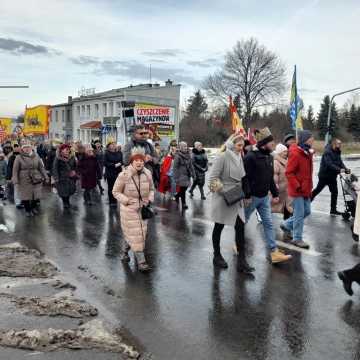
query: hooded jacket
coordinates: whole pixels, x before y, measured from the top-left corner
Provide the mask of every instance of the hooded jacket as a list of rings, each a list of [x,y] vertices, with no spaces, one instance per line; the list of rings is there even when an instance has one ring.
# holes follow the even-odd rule
[[[338,174],[340,174],[341,170],[346,168],[341,158],[341,150],[334,150],[329,143],[326,147],[321,160],[319,175],[320,178],[336,178]]]
[[[290,197],[301,197],[310,198],[311,196],[313,184],[312,180],[313,170],[313,155],[305,151],[301,148],[295,144],[290,147],[289,152],[289,157],[286,170],[286,175],[288,182],[288,193]]]

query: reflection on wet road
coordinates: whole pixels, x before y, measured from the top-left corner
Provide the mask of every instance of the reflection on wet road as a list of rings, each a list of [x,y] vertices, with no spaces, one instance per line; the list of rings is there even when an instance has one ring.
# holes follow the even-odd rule
[[[217,271],[212,267],[211,224],[209,220],[209,200],[201,202],[197,193],[187,212],[183,216],[172,203],[158,199],[157,206],[168,211],[160,211],[149,227],[148,255],[154,270],[149,276],[136,273],[133,263],[124,266],[119,259],[120,243],[122,239],[117,211],[107,207],[106,199],[98,197],[96,206],[84,208],[81,198],[77,198],[77,210],[70,214],[63,212],[56,196],[48,192],[42,204],[42,216],[30,220],[10,205],[1,208],[2,220],[9,230],[8,239],[22,242],[45,253],[59,264],[61,268],[86,286],[90,296],[104,306],[115,321],[119,322],[137,336],[143,345],[159,359],[360,359],[360,299],[355,295],[352,303],[345,294],[335,272],[359,262],[360,251],[352,240],[349,225],[341,220],[328,215],[329,195],[324,191],[314,203],[314,215],[306,222],[305,237],[311,245],[313,253],[290,250],[294,257],[290,264],[274,267],[267,262],[261,227],[254,217],[246,229],[249,260],[256,268],[255,278],[247,277],[236,272],[236,259],[233,253],[233,229],[225,228],[222,239],[223,255],[229,262],[229,270]],[[103,288],[113,289],[115,296],[109,296]],[[274,215],[277,230],[280,218]],[[278,229],[276,238],[282,240]]]

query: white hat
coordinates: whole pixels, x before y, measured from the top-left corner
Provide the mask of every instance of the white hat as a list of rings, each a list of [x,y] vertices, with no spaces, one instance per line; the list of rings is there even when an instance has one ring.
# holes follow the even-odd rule
[[[284,145],[280,143],[278,144],[277,145],[274,152],[277,154],[281,154],[283,152],[288,151],[288,148]]]

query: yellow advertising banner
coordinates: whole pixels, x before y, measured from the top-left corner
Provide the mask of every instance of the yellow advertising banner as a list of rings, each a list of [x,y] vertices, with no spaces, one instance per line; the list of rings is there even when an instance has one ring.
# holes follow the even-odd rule
[[[23,134],[26,135],[47,135],[49,127],[49,106],[44,105],[40,105],[35,107],[30,108],[26,108],[25,112]]]
[[[8,136],[10,136],[12,134],[13,120],[10,118],[1,118],[0,116],[0,128],[1,128],[5,131],[5,135]]]

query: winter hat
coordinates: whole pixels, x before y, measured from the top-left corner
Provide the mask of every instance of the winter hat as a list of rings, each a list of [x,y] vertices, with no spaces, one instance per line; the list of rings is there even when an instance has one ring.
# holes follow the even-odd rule
[[[283,140],[283,144],[284,144],[288,143],[286,142],[292,139],[294,139],[295,141],[296,137],[294,134],[290,133],[286,135],[285,136]]]
[[[274,152],[276,153],[274,154],[280,154],[286,151],[288,151],[288,148],[284,145],[280,143],[278,144],[277,145]]]
[[[59,147],[59,152],[61,152],[66,149],[71,149],[71,146],[68,144],[61,144]]]
[[[194,142],[194,148],[198,148],[197,147],[202,145],[202,143],[198,141]]]
[[[145,150],[143,148],[139,147],[134,147],[131,151],[130,163],[131,163],[136,160],[141,160],[145,161]]]
[[[28,147],[32,147],[32,145],[30,141],[25,140],[25,141],[22,142],[21,147],[22,148]]]
[[[311,132],[312,131],[306,130],[299,130],[297,135],[298,139],[298,144],[301,145],[303,144],[313,136]]]
[[[177,147],[177,145],[178,145],[176,140],[171,140],[170,144],[168,145],[170,146]]]
[[[257,128],[254,132],[255,137],[257,141],[257,146],[260,147],[261,147],[274,140],[274,139],[269,128],[267,127],[264,128],[259,130]]]

